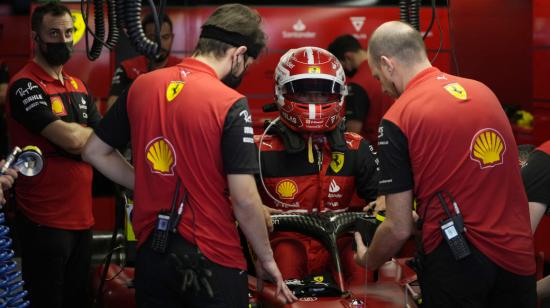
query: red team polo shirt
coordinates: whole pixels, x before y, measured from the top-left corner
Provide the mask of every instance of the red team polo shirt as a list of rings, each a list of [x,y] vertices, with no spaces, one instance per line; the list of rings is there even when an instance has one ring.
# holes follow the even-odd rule
[[[140,245],[147,239],[154,227],[159,211],[170,209],[178,176],[188,194],[188,198],[178,230],[186,240],[197,245],[205,256],[217,264],[232,268],[246,269],[246,263],[243,255],[228,189],[227,174],[254,174],[258,171],[250,112],[243,95],[224,85],[210,66],[189,57],[178,65],[141,75],[133,83],[126,97],[122,96],[105,117],[96,132],[101,139],[112,146],[124,145],[131,134],[133,161],[135,169],[135,203],[132,222]]]
[[[44,157],[44,166],[41,173],[33,177],[20,176],[15,187],[15,193],[17,205],[29,219],[38,224],[63,229],[77,230],[90,228],[94,222],[92,211],[92,167],[81,160],[80,155],[71,155],[45,138],[40,133],[47,125],[59,119],[68,122],[75,122],[85,126],[95,127],[101,118],[92,99],[82,81],[63,72],[64,85],[50,76],[37,64],[31,61],[12,78],[8,92],[7,112],[10,136],[12,145],[22,147],[32,144],[40,148]]]
[[[457,202],[464,218],[467,240],[485,255],[502,268],[519,275],[531,275],[535,272],[534,253],[526,194],[523,189],[518,164],[517,148],[509,122],[497,98],[485,85],[473,80],[457,77],[443,73],[436,68],[429,68],[421,72],[410,81],[405,90],[383,118],[379,133],[379,153],[381,166],[380,189],[382,194],[396,193],[412,189],[419,204],[417,212],[425,221],[422,233],[425,252],[430,254],[442,240],[439,221],[446,217],[437,198],[432,197],[439,191],[447,191],[453,195]]]

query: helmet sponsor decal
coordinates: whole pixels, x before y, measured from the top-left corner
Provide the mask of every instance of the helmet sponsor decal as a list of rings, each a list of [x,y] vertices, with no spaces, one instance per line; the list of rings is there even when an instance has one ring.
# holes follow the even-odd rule
[[[283,199],[293,199],[296,194],[298,191],[297,185],[293,180],[287,179],[285,179],[276,184],[276,192],[282,200]]]
[[[157,137],[149,142],[145,149],[146,153],[147,161],[151,169],[151,173],[158,173],[162,175],[174,175],[173,169],[176,164],[176,160],[175,153],[174,149],[170,142],[162,137]]]
[[[445,86],[444,87],[451,95],[460,100],[467,100],[467,93],[465,89],[458,83],[452,83]]]
[[[332,155],[332,160],[330,164],[330,166],[334,173],[338,173],[342,168],[344,164],[344,153],[342,152],[333,152]]]
[[[480,168],[482,169],[499,165],[503,163],[503,156],[506,150],[506,144],[503,137],[497,130],[491,128],[487,128],[479,131],[472,139],[470,150],[470,158],[480,164]]]
[[[320,74],[321,72],[321,68],[317,66],[312,66],[308,68],[308,73],[311,74]]]
[[[171,81],[166,90],[166,98],[168,102],[170,102],[176,98],[179,94],[183,88],[185,83],[182,81]]]

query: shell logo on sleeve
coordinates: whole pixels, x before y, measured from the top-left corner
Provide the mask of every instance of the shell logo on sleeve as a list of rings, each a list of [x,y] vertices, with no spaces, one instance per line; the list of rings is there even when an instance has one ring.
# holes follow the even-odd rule
[[[65,116],[68,114],[62,101],[60,97],[58,96],[53,96],[49,99],[51,100],[51,107],[54,114],[58,116]]]
[[[183,88],[185,83],[182,81],[171,81],[166,90],[166,99],[170,102],[176,98],[179,94]]]
[[[146,153],[147,161],[150,166],[153,173],[159,173],[163,175],[174,175],[173,169],[176,164],[176,159],[173,147],[169,142],[162,137],[158,137],[149,142],[149,143],[146,147]]]
[[[503,163],[503,156],[506,150],[506,144],[503,137],[497,130],[490,128],[479,130],[472,139],[470,150],[470,158],[480,164],[480,168],[482,169],[499,165]]]
[[[297,185],[294,181],[289,179],[287,179],[280,181],[276,186],[276,191],[280,198],[283,199],[293,199],[298,190]]]
[[[467,100],[467,93],[465,89],[458,83],[452,83],[445,86],[444,87],[451,95],[458,99],[463,100]]]

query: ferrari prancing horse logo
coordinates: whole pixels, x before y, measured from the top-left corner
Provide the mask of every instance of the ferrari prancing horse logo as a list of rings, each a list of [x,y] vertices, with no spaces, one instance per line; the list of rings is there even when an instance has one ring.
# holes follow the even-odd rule
[[[171,81],[166,91],[166,99],[170,102],[175,99],[176,96],[180,93],[183,88],[185,83],[182,81]]]
[[[330,164],[330,166],[334,173],[338,173],[342,168],[344,164],[344,153],[340,152],[333,152],[332,155],[332,160]]]
[[[445,86],[444,87],[448,92],[456,98],[462,100],[467,100],[467,93],[465,89],[458,83],[452,83]]]

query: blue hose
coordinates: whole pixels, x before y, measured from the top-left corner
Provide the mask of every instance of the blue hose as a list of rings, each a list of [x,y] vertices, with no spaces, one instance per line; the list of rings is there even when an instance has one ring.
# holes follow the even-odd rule
[[[22,275],[20,270],[17,270],[17,262],[13,259],[15,254],[11,248],[12,240],[9,236],[9,227],[3,225],[5,222],[5,217],[3,212],[0,212],[0,308],[22,308],[30,306],[30,301],[24,299],[28,293],[27,291],[23,289],[24,282],[21,278]]]

